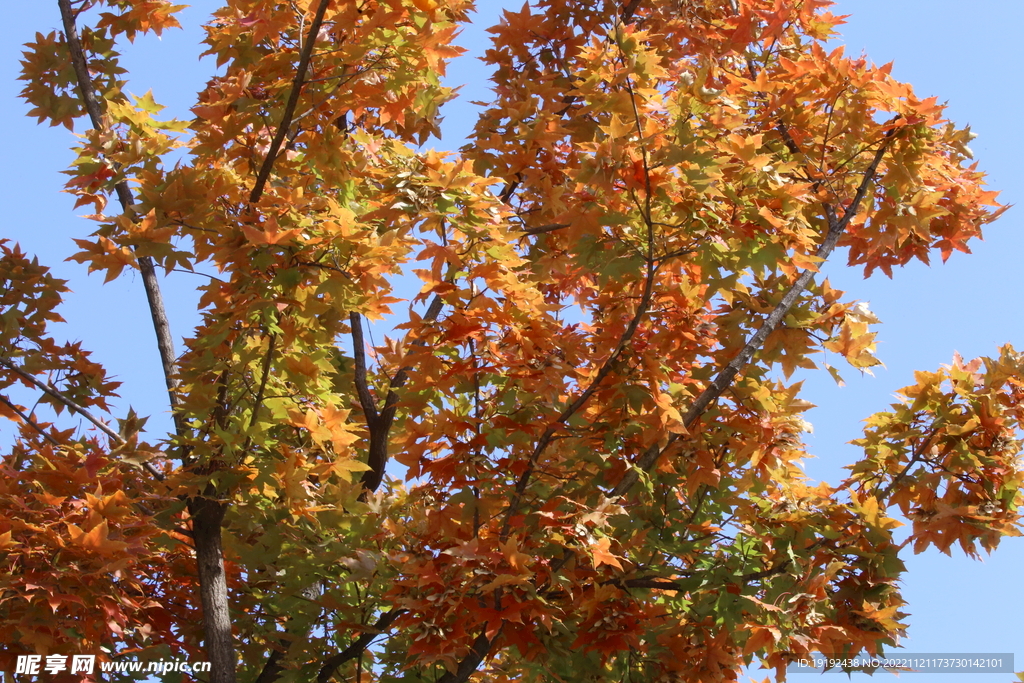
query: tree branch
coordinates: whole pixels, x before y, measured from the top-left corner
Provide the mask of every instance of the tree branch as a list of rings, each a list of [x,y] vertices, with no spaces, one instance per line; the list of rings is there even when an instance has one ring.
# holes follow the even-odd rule
[[[378,418],[378,414],[373,396],[370,392],[367,381],[367,373],[365,343],[362,330],[361,317],[359,313],[351,312],[349,317],[353,343],[355,384],[357,396],[371,431]]]
[[[137,257],[153,325],[176,432],[181,437],[184,433],[184,426],[177,410],[178,405],[175,355],[172,335],[153,261],[149,256]],[[75,23],[75,14],[71,6],[71,0],[58,0],[61,15],[72,64],[76,75],[79,92],[94,129],[103,130],[103,112],[93,90],[86,58]],[[126,179],[115,184],[115,191],[125,214],[133,213],[134,200]]]
[[[371,469],[365,472],[361,480],[365,490],[363,495],[376,490],[383,480],[388,457],[387,449],[390,430],[396,416],[398,404],[397,390],[401,388],[407,380],[411,366],[402,366],[391,380],[383,407],[378,414],[372,397],[366,387],[366,396],[371,412],[367,414],[367,422],[370,435],[370,443],[367,463]],[[445,304],[439,295],[435,295],[422,319],[428,322],[436,320]],[[357,390],[361,404],[364,399],[358,387],[359,378],[359,356],[356,355]],[[425,342],[417,338],[412,343],[417,346],[425,346]],[[353,325],[354,336],[356,328],[361,339],[361,325]],[[363,360],[363,382],[365,387],[365,354]],[[357,344],[353,336],[355,346],[362,350],[362,343]],[[371,422],[370,415],[374,416]]]
[[[921,461],[926,451],[932,444],[935,437],[940,431],[940,427],[934,427],[927,436],[920,442],[906,465],[891,481],[881,493],[875,494],[878,499],[885,501],[900,481],[907,476],[914,465]]]
[[[474,641],[470,651],[460,662],[455,672],[446,672],[436,683],[464,683],[476,670],[486,657],[501,631],[499,627],[499,633],[492,639],[488,639],[485,633],[481,633]]]
[[[0,401],[21,418],[24,423],[30,426],[42,436],[47,442],[56,447],[61,445],[28,415],[23,412],[19,407],[11,402],[4,396],[0,394]],[[20,469],[19,466],[14,469]]]
[[[693,585],[688,586],[674,580],[655,577],[640,577],[631,579],[626,579],[612,583],[627,588],[637,588],[673,591],[688,591],[693,590]],[[762,571],[752,572],[738,576],[738,582],[745,584],[782,574],[788,568],[792,561],[788,558]]]
[[[523,227],[523,233],[530,235],[536,235],[556,231],[570,226],[572,224],[562,223],[557,223],[555,224],[550,224],[532,227]]]
[[[325,660],[323,665],[317,677],[317,683],[328,683],[341,665],[358,657],[369,646],[373,639],[380,635],[400,616],[406,611],[401,609],[393,609],[381,615],[373,627],[373,632],[365,632],[345,649]]]
[[[259,675],[253,683],[274,683],[284,670],[281,663],[285,656],[287,650],[281,649],[274,649],[271,653]],[[283,648],[287,644],[283,642],[281,644]]]
[[[265,397],[265,392],[271,369],[272,361],[277,339],[277,335],[272,333],[269,338],[267,351],[264,356],[261,371],[261,375],[260,384],[254,399],[252,411],[249,427],[251,429],[255,427],[258,417],[259,410]],[[248,451],[248,439],[247,446],[242,450]]]
[[[121,447],[127,445],[125,439],[87,409],[66,396],[49,382],[44,383],[22,369],[8,359],[0,358],[0,364],[57,400],[73,412],[83,417],[94,425],[116,444]],[[148,462],[143,462],[142,467],[151,475],[158,480],[162,481],[165,476]]]
[[[627,23],[631,21],[642,0],[629,0],[622,10],[621,16],[621,20],[623,23]]]
[[[815,270],[805,269],[787,291],[780,302],[757,331],[750,338],[741,350],[714,379],[697,398],[683,417],[683,424],[688,430],[715,400],[731,385],[737,375],[749,362],[771,332],[775,330],[813,278]],[[837,217],[835,210],[831,205],[824,205],[829,228],[824,240],[814,255],[823,260],[827,259],[858,210],[897,129],[893,128],[888,131],[865,172],[852,201],[844,210],[841,218]],[[634,468],[630,469],[609,493],[609,497],[621,496],[628,492],[638,480],[640,472],[648,472],[653,469],[659,458],[680,438],[678,434],[672,434],[664,446],[652,445],[637,461]]]
[[[5,367],[61,403],[75,413],[79,414],[98,428],[115,443],[120,446],[125,444],[125,440],[115,431],[84,407],[64,395],[49,382],[42,382],[32,375],[26,372],[11,361],[5,358],[0,358],[0,365]]]
[[[289,96],[280,124],[257,176],[256,181],[250,193],[249,202],[254,205],[261,197],[279,152],[288,134],[301,92],[318,33],[322,24],[324,16],[330,0],[320,0],[316,13],[310,27],[305,44],[302,49]]]
[[[653,298],[655,276],[659,267],[654,258],[654,223],[652,218],[650,173],[647,150],[643,142],[643,127],[636,101],[636,96],[627,77],[626,86],[629,93],[642,154],[646,193],[645,201],[642,206],[636,202],[647,229],[646,270],[643,292],[635,313],[619,340],[612,354],[607,358],[590,384],[574,401],[567,406],[553,423],[549,425],[539,440],[517,484],[504,520],[500,536],[503,541],[508,537],[512,518],[519,508],[540,456],[553,439],[557,429],[582,408],[609,374],[635,333]]]

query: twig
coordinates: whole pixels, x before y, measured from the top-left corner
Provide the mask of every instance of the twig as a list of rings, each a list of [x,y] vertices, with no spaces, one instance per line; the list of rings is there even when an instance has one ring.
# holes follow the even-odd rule
[[[931,445],[933,440],[940,430],[940,428],[934,427],[926,438],[919,443],[905,467],[896,475],[885,489],[880,493],[876,497],[884,501],[899,482],[907,475],[914,465],[921,461],[926,449]]]

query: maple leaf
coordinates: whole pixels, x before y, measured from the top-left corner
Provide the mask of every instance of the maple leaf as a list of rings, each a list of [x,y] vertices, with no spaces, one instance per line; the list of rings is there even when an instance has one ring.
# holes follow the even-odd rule
[[[595,567],[605,564],[612,566],[620,570],[624,569],[617,556],[610,552],[611,539],[607,537],[603,537],[590,544],[589,548],[594,561]]]
[[[105,519],[87,532],[84,531],[74,524],[68,524],[68,530],[73,544],[103,554],[112,554],[124,550],[128,545],[123,542],[108,539],[109,529]]]

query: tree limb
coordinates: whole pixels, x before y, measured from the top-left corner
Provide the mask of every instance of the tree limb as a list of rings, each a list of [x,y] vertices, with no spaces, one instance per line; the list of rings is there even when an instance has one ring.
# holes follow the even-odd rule
[[[398,405],[398,391],[407,380],[411,366],[402,366],[391,380],[383,406],[378,415],[373,398],[365,382],[365,354],[362,343],[356,343],[355,336],[357,328],[360,340],[362,339],[361,326],[358,322],[358,314],[352,313],[349,320],[354,320],[353,331],[354,355],[363,350],[363,369],[362,374],[367,404],[370,408],[370,412],[366,412],[368,429],[370,433],[370,443],[367,463],[371,469],[363,473],[361,482],[364,487],[364,494],[375,491],[383,480],[388,457],[387,450],[390,430],[396,416]],[[439,295],[435,295],[422,319],[428,322],[436,320],[445,304]],[[359,387],[359,355],[355,355],[357,390],[361,404],[365,399]],[[417,338],[412,343],[417,346],[425,346],[425,342]]]
[[[55,399],[75,413],[79,414],[94,425],[120,447],[126,443],[123,437],[84,407],[66,396],[49,382],[42,382],[32,375],[26,372],[7,358],[0,358],[0,364],[9,370]]]
[[[441,678],[437,679],[437,683],[464,683],[476,670],[486,657],[495,641],[500,633],[501,628],[492,640],[488,638],[483,632],[475,639],[470,651],[459,663],[455,672],[446,672]]]
[[[4,396],[0,394],[0,402],[7,406],[11,410],[20,417],[23,422],[31,427],[36,431],[48,442],[54,446],[59,447],[60,443],[51,436],[38,424],[28,415],[26,414],[17,406],[10,401]],[[20,467],[15,467],[15,469],[20,469]]]
[[[261,376],[260,383],[253,404],[249,427],[250,429],[254,428],[257,422],[259,410],[264,400],[266,387],[268,382],[277,339],[277,335],[273,333],[269,336],[268,347],[263,359],[261,371]],[[248,451],[248,446],[244,450]]]
[[[330,0],[320,0],[308,33],[308,37],[302,49],[289,96],[280,124],[257,176],[256,181],[250,193],[249,202],[254,205],[261,197],[279,152],[288,134],[305,79],[306,74],[311,58],[314,45]]]
[[[639,577],[631,579],[626,579],[612,583],[627,588],[637,588],[672,591],[688,591],[693,590],[692,585],[688,586],[675,580],[655,577]],[[788,558],[764,570],[742,574],[737,577],[739,583],[745,584],[779,575],[785,571],[792,564],[792,560]]]
[[[370,631],[363,633],[346,648],[340,652],[326,659],[317,677],[317,683],[328,683],[338,668],[343,664],[358,657],[370,644],[372,640],[388,629],[393,622],[406,611],[402,609],[393,609],[381,615]]]
[[[184,433],[184,426],[176,409],[178,405],[175,355],[172,334],[153,260],[147,256],[137,257],[155,333],[170,404],[177,434],[181,437]],[[58,0],[61,15],[72,64],[76,75],[79,92],[94,129],[103,130],[103,113],[92,87],[87,61],[75,23],[75,14],[71,6],[71,0]],[[134,198],[126,180],[121,180],[114,187],[123,211],[127,214],[133,213]]]
[[[121,447],[127,445],[125,439],[87,409],[65,395],[49,382],[42,382],[32,375],[26,372],[8,359],[0,358],[0,365],[5,367],[61,403],[71,411],[83,417],[94,425],[116,444]],[[164,479],[163,474],[148,462],[143,462],[142,467],[151,475],[159,481]]]
[[[375,401],[368,388],[365,343],[362,330],[361,317],[359,313],[351,312],[349,317],[353,344],[355,385],[357,396],[371,431],[373,428],[372,424],[378,420],[378,412],[376,408]]]
[[[562,223],[556,223],[554,224],[550,224],[532,227],[523,227],[523,233],[530,235],[536,235],[556,231],[570,226],[572,224]]]
[[[732,383],[737,375],[749,362],[771,332],[775,330],[813,278],[815,270],[805,269],[787,291],[779,303],[761,326],[748,340],[737,356],[730,361],[696,399],[683,417],[682,423],[688,430],[706,410]],[[844,210],[841,218],[837,216],[834,208],[830,205],[824,206],[829,228],[815,255],[822,260],[827,259],[858,210],[897,129],[893,128],[888,131],[865,172],[852,201]],[[680,438],[678,434],[672,434],[663,448],[656,444],[647,449],[613,489],[609,492],[608,497],[620,496],[628,492],[639,479],[639,473],[651,471],[661,456]]]
[[[622,22],[627,23],[631,21],[642,0],[629,0],[622,10],[621,17]]]
[[[645,203],[637,205],[647,229],[646,268],[643,291],[635,313],[610,356],[606,359],[589,385],[574,401],[567,406],[553,423],[549,425],[540,438],[515,488],[509,507],[506,511],[500,538],[507,541],[512,518],[519,507],[540,456],[553,439],[557,429],[582,408],[610,373],[638,328],[641,320],[645,316],[653,298],[655,278],[658,268],[654,258],[654,224],[652,216],[650,172],[647,150],[643,143],[643,127],[636,101],[636,96],[628,79],[627,85],[642,153],[646,192]]]

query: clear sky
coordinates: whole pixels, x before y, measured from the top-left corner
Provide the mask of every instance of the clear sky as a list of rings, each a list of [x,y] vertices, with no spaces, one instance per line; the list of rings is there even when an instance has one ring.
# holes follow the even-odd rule
[[[949,262],[928,267],[914,263],[888,279],[880,275],[868,281],[840,264],[842,253],[823,269],[834,285],[867,302],[882,321],[878,355],[885,364],[872,377],[841,369],[848,385],[839,389],[827,375],[806,377],[807,399],[820,406],[808,415],[816,430],[807,440],[817,458],[806,463],[810,476],[836,482],[859,452],[845,443],[860,436],[860,420],[892,403],[892,391],[913,381],[913,369],[933,370],[958,351],[966,358],[993,354],[1007,341],[1024,351],[1024,240],[1022,210],[1014,208],[991,227],[971,255],[954,253]],[[92,231],[91,224],[76,218],[71,197],[60,193],[74,140],[65,129],[40,126],[24,115],[28,107],[17,98],[20,44],[60,27],[57,3],[52,1],[7,3],[0,27],[0,107],[5,151],[0,169],[0,193],[8,212],[0,236],[15,240],[70,282],[74,290],[62,312],[69,323],[61,333],[78,340],[126,384],[121,393],[140,413],[157,415],[150,425],[160,425],[165,397],[140,279],[129,275],[103,287],[100,276],[86,277],[84,267],[63,260],[77,249],[70,239]],[[1024,3],[1019,0],[840,0],[837,13],[850,14],[842,40],[850,53],[866,53],[875,63],[895,62],[893,75],[914,85],[918,94],[949,101],[948,118],[969,125],[980,135],[971,145],[993,189],[1002,190],[1002,201],[1020,205],[1024,199],[1024,137],[1021,114],[1024,109],[1024,40]],[[1024,600],[1020,577],[1024,561],[1024,539],[1006,539],[997,553],[980,562],[930,551],[915,557],[908,552],[904,594],[912,614],[905,651],[917,653],[1016,652],[1016,670],[1024,670]],[[215,3],[198,0],[181,17],[187,29],[139,39],[125,54],[130,91],[140,95],[152,87],[156,99],[184,119],[195,94],[213,71],[213,63],[197,61],[199,26]],[[445,136],[438,148],[455,148],[472,125],[473,110],[465,101],[488,98],[486,69],[467,54],[449,69],[450,84],[468,83],[461,98],[446,111]],[[194,275],[172,275],[165,284],[174,330],[181,336],[194,324]],[[466,30],[458,41],[477,55],[489,45],[483,28],[493,22],[502,2],[478,0],[482,8],[479,24]],[[913,683],[1009,680],[1010,675],[914,674]],[[0,443],[9,443],[10,429],[0,424]]]

